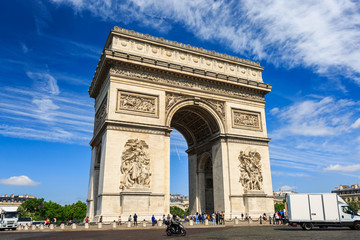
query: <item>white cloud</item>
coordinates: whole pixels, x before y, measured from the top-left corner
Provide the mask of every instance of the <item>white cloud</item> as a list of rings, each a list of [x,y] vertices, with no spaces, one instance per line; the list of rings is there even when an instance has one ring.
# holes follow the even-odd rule
[[[131,0],[125,1],[105,0],[101,1],[95,0],[88,1],[76,0],[52,0],[58,4],[63,3],[72,6],[76,12],[89,11],[94,15],[106,21],[124,23],[135,22],[162,31],[169,29],[173,22],[180,23],[197,37],[201,39],[219,41],[228,46],[234,51],[251,58],[265,60],[274,64],[288,67],[303,66],[314,68],[316,72],[329,76],[343,75],[360,83],[360,60],[359,56],[360,32],[359,28],[360,14],[357,1],[335,0],[301,1],[291,1],[283,0],[275,1],[267,0],[260,2],[251,0],[233,1],[199,0]]]
[[[360,164],[349,165],[345,165],[335,164],[336,165],[331,165],[323,169],[326,171],[331,171],[348,172],[353,172],[360,171]]]
[[[351,128],[355,128],[359,123],[357,121],[352,125],[354,118],[358,117],[356,111],[353,111],[354,106],[359,106],[360,102],[356,102],[346,99],[337,100],[331,97],[325,97],[321,99],[309,100],[295,103],[291,106],[285,107],[276,111],[276,115],[279,119],[281,125],[276,131],[272,132],[273,136],[282,137],[291,135],[312,136],[329,136],[351,131]]]
[[[289,186],[285,185],[281,187],[277,190],[280,191],[293,191],[297,189],[297,187],[295,186]]]
[[[36,182],[30,179],[28,176],[23,175],[21,176],[15,176],[5,179],[0,179],[0,184],[15,186],[36,186],[40,184],[40,182]]]
[[[360,118],[358,118],[351,126],[351,128],[359,128],[360,126]]]
[[[46,92],[52,95],[58,95],[60,92],[59,88],[57,84],[57,80],[51,75],[49,73],[43,72],[26,72],[27,76],[31,79],[35,81],[35,85],[37,89],[41,91]]]

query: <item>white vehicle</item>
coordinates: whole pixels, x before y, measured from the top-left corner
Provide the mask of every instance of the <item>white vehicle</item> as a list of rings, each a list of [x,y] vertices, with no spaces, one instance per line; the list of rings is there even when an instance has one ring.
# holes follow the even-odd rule
[[[314,227],[326,228],[327,227],[349,227],[352,229],[360,230],[360,216],[357,212],[350,208],[344,200],[335,193],[327,193],[323,194],[286,194],[286,201],[287,217],[289,224],[294,226],[299,225],[305,230],[310,230]]]
[[[18,216],[17,207],[2,207],[0,210],[0,216],[1,214],[0,223],[0,230],[10,229],[15,230],[17,229],[18,225]]]

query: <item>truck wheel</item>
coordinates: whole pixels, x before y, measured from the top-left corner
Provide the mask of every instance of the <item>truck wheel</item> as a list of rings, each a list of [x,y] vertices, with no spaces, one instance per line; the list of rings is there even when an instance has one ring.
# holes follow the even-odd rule
[[[355,230],[360,230],[360,222],[355,222],[353,227],[354,227]]]
[[[303,225],[303,229],[308,231],[312,229],[313,225],[312,223],[304,223]]]

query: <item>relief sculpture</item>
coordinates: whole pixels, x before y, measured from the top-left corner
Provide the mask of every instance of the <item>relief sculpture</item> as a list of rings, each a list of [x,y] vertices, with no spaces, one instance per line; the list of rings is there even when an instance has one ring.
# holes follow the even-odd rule
[[[151,174],[150,169],[150,159],[148,155],[148,146],[144,140],[134,139],[130,139],[125,143],[125,148],[122,154],[122,162],[121,167],[122,179],[120,183],[120,188],[122,189],[134,187],[149,187],[150,183],[150,178]]]
[[[118,94],[119,94],[118,99],[118,111],[128,112],[131,113],[151,115],[157,116],[158,114],[157,106],[158,104],[158,100],[157,96],[148,95],[144,94],[136,93],[132,93],[123,91],[119,91]]]
[[[240,166],[240,182],[241,182],[244,189],[245,190],[262,190],[263,180],[261,166],[260,162],[261,158],[260,154],[256,151],[250,150],[246,151],[241,151],[239,156]]]
[[[233,126],[235,127],[248,129],[259,130],[261,131],[262,130],[261,126],[260,117],[260,113],[243,111],[241,110],[237,110],[233,109]]]

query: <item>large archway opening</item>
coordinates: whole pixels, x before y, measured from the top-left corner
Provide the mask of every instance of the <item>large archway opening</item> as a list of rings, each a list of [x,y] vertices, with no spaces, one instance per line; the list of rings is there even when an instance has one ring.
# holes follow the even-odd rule
[[[173,134],[178,135],[178,131],[183,136],[187,144],[187,150],[186,150],[188,161],[188,174],[184,173],[184,168],[177,166],[179,162],[173,163],[179,159],[184,164],[186,164],[179,155],[181,155],[177,151],[177,156],[172,153],[171,168],[176,167],[177,169],[171,172],[170,178],[173,186],[179,185],[173,182],[184,178],[184,175],[188,177],[189,210],[190,214],[194,214],[197,212],[202,212],[210,214],[214,211],[214,181],[213,172],[214,158],[212,154],[212,149],[214,145],[214,141],[221,131],[218,123],[214,116],[206,108],[196,105],[187,105],[176,110],[171,119],[170,127],[176,130]],[[171,148],[171,152],[176,152],[179,148],[178,136],[176,136],[176,140],[172,140]],[[176,188],[171,190],[172,193],[177,192]]]

